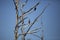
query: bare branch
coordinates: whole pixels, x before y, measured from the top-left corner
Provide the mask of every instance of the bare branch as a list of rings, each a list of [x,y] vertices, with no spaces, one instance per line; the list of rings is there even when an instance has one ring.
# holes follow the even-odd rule
[[[19,5],[18,6],[19,2],[18,1],[20,0],[13,0],[15,6],[16,14],[16,24],[14,32],[15,34],[15,40],[18,40],[18,37],[22,35],[22,40],[25,40],[25,36],[28,34],[31,34],[39,38],[41,38],[37,35],[33,33],[36,33],[40,31],[41,30],[38,30],[42,28],[37,28],[33,30],[30,31],[31,27],[35,24],[39,17],[41,17],[41,16],[44,12],[48,5],[42,10],[42,11],[35,19],[32,23],[30,23],[30,19],[29,18],[28,24],[29,25],[24,24],[24,20],[28,17],[23,17],[27,14],[29,14],[33,12],[34,11],[36,11],[36,7],[38,6],[40,2],[37,3],[31,8],[25,12],[21,9],[27,4],[28,0],[27,0],[23,3],[20,4],[21,5],[20,10],[22,14],[22,16],[19,16],[18,13],[18,7]],[[18,29],[21,27],[21,34],[18,34]],[[28,26],[30,27],[26,30],[26,32],[23,30]],[[43,33],[41,39],[42,40],[43,40]],[[24,27],[25,25],[26,27]],[[33,11],[32,12],[32,10],[33,10]],[[20,24],[21,22],[21,25]]]
[[[41,37],[35,34],[31,34],[33,35],[39,38]]]
[[[42,28],[35,28],[35,29],[28,32],[28,33],[33,34],[31,33],[36,33],[40,31],[41,30],[38,30]]]
[[[24,33],[18,35],[18,39],[20,35],[21,36],[25,34],[26,33],[22,34]]]
[[[40,27],[41,28],[36,28],[33,30],[31,31],[36,31],[42,28]]]
[[[21,20],[20,22],[16,24],[15,29],[18,28],[22,27],[21,26],[17,26],[23,21]],[[24,21],[27,17],[23,19]]]
[[[39,32],[40,30],[36,31],[31,31],[26,34],[31,34]]]
[[[26,34],[31,34],[39,32],[40,31],[37,31],[33,32],[29,32]],[[22,35],[25,35],[25,33],[23,34],[19,34],[18,37]]]
[[[18,0],[13,0],[15,6],[16,12],[16,25],[18,22]],[[18,26],[16,26],[15,29],[14,34],[15,32],[15,40],[19,39],[18,38],[17,35],[18,37]]]
[[[41,31],[37,29],[42,29],[40,28],[36,28],[36,29],[29,32],[26,34],[31,34],[39,38],[41,37],[37,36],[39,35],[33,34],[38,32]],[[22,35],[25,35],[25,33],[23,34],[19,34],[18,37]],[[37,30],[38,30],[39,31],[34,31]]]
[[[19,34],[18,37],[22,35],[24,34]]]
[[[35,34],[32,34],[34,33],[38,33],[36,32],[30,33],[28,33],[26,34],[30,34],[39,38],[41,37]],[[23,34],[19,34],[18,37],[22,35],[25,35]]]
[[[45,7],[41,13],[40,12],[39,16],[36,17],[36,18],[28,29],[25,35],[25,37],[33,25],[37,20],[40,16],[41,18],[41,16],[44,12],[48,5],[46,6]]]
[[[24,20],[28,18],[27,16],[26,18],[25,18],[18,23],[19,24]]]
[[[14,1],[16,0],[13,0],[15,7],[15,8],[18,13],[18,0]]]
[[[37,3],[31,8],[26,12],[23,14],[25,15],[29,12],[34,8],[39,5],[39,2]]]

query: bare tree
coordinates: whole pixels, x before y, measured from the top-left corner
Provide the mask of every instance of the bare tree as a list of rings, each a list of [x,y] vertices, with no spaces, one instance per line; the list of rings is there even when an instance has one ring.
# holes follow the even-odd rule
[[[32,23],[31,22],[29,18],[28,22],[27,20],[28,24],[24,24],[24,20],[28,18],[29,17],[24,17],[28,14],[31,14],[28,12],[31,12],[31,10],[36,11],[37,8],[36,7],[41,3],[39,2],[38,2],[32,7],[27,11],[26,12],[22,12],[24,11],[22,10],[24,6],[28,3],[28,0],[27,0],[23,3],[19,0],[13,0],[15,6],[16,14],[16,24],[14,32],[15,36],[14,40],[18,40],[18,39],[21,35],[22,39],[23,40],[25,40],[25,36],[26,38],[27,34],[31,34],[41,39],[42,40],[43,40],[43,36],[41,37],[33,33],[37,33],[39,31],[40,28],[41,30],[41,27],[33,29],[34,30],[30,31],[31,28],[35,23],[38,19],[40,16],[41,18],[41,16],[44,12],[48,5],[44,7],[44,8],[40,14],[36,17]],[[24,25],[25,26],[28,25],[29,27],[27,31],[25,33],[24,29]],[[22,14],[23,15],[19,16],[19,12],[18,9],[20,9],[20,10]],[[21,33],[18,33],[19,27],[21,31]],[[19,8],[19,2],[20,4],[21,7]],[[27,39],[30,40],[32,39]],[[38,31],[36,31],[37,29]],[[43,32],[43,31],[42,30],[42,32]]]

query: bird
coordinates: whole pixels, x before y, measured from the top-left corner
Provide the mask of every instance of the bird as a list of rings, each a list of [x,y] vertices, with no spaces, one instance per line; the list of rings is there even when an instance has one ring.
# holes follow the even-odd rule
[[[35,6],[34,11],[36,11],[36,7]]]
[[[30,18],[28,21],[28,24],[30,24]]]

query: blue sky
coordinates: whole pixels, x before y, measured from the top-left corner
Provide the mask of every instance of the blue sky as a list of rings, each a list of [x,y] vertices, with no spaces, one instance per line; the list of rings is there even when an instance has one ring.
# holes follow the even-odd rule
[[[60,14],[60,7],[59,3],[60,5],[60,0],[42,0],[39,2],[41,2],[39,6],[38,6],[36,11],[34,12],[32,13],[34,14],[29,14],[29,16],[27,16],[31,19],[31,23],[34,19],[32,19],[36,17],[40,14],[38,13],[41,13],[42,10],[49,2],[50,4],[46,10],[45,11],[43,15],[42,16],[42,20],[44,24],[44,39],[47,40],[60,40],[60,30],[59,32],[60,28],[60,16],[59,18]],[[0,0],[0,40],[14,40],[14,29],[16,22],[16,17],[15,10],[13,2],[13,0]],[[31,8],[31,6],[38,2],[40,0],[34,0],[36,1],[32,0],[29,0],[27,5],[25,6],[24,11],[29,10],[27,9]],[[41,19],[40,17],[36,23],[38,24],[34,24],[34,26],[42,26],[40,25]],[[33,37],[35,36],[31,36],[32,37],[32,40],[35,40],[35,39],[36,38],[36,40],[40,40],[38,39],[40,38]],[[39,23],[37,23],[37,22],[38,22]],[[33,30],[33,27],[32,28]],[[30,36],[29,36],[29,37],[30,37]]]

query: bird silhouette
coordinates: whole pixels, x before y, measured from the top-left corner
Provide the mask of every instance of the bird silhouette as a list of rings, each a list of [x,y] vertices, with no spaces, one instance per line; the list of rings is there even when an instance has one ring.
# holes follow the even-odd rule
[[[30,18],[28,21],[28,24],[30,24]]]
[[[36,7],[35,6],[34,11],[36,11]]]

